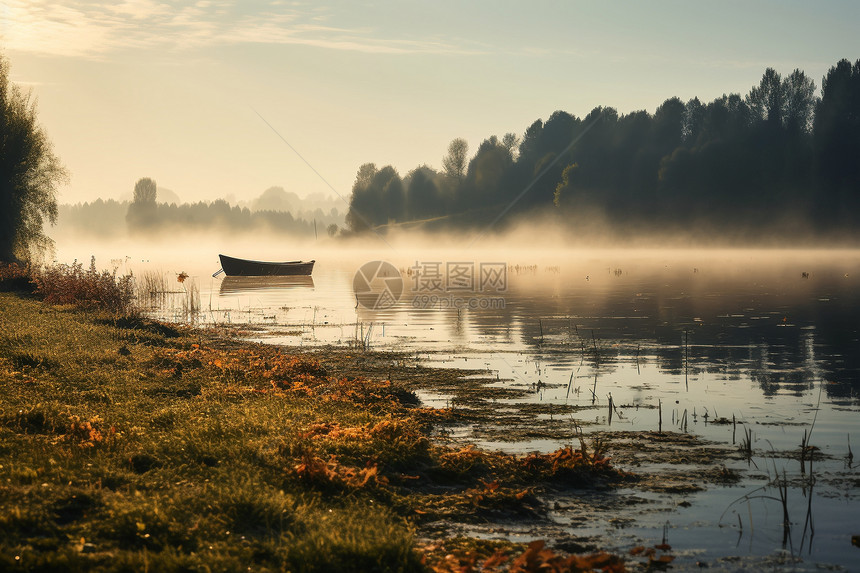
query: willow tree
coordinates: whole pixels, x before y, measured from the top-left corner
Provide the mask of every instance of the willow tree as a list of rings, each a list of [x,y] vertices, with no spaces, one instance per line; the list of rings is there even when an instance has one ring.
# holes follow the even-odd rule
[[[58,212],[56,196],[58,186],[67,179],[67,173],[54,153],[48,137],[37,121],[36,103],[29,92],[25,93],[9,80],[9,66],[7,60],[0,55],[0,261],[32,260],[52,248],[53,242],[44,232],[45,221],[55,224]]]

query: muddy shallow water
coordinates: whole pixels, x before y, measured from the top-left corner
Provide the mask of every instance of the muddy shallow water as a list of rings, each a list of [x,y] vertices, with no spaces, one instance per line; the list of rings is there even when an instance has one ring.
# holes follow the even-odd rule
[[[192,276],[151,311],[162,318],[242,326],[249,338],[295,346],[351,345],[363,349],[398,351],[414,363],[473,371],[458,387],[428,386],[418,393],[426,405],[473,411],[478,422],[454,425],[438,437],[512,452],[551,451],[590,434],[612,432],[610,449],[617,467],[659,476],[633,489],[601,494],[584,506],[578,497],[565,492],[548,498],[550,521],[542,524],[502,523],[450,527],[474,536],[554,539],[562,547],[597,545],[623,551],[668,540],[680,569],[755,570],[855,569],[860,555],[851,538],[860,534],[858,475],[851,448],[860,449],[860,251],[549,251],[536,259],[519,250],[473,254],[458,252],[330,252],[319,256],[312,280],[214,279],[218,259],[200,261],[175,252],[161,259],[121,261],[137,274],[161,274],[171,286],[178,271]],[[388,259],[403,281],[395,305],[374,309],[357,298],[355,275],[363,262]],[[479,284],[482,262],[505,269],[504,283]],[[695,444],[654,439],[659,430],[695,437]],[[199,312],[189,314],[188,290],[199,291]],[[427,289],[436,270],[442,288]],[[369,286],[381,292],[384,277]]]

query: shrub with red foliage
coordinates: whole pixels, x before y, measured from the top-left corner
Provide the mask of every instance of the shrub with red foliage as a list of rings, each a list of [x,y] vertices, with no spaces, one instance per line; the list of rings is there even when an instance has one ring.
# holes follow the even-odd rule
[[[68,304],[87,309],[103,309],[121,313],[130,313],[133,309],[133,287],[131,274],[117,277],[115,272],[97,271],[95,264],[95,257],[92,257],[89,269],[84,270],[81,263],[75,261],[72,265],[54,264],[35,274],[33,280],[36,286],[36,294],[41,295],[47,304]]]
[[[16,263],[6,264],[0,263],[0,292],[26,292],[31,293],[34,289],[30,269],[28,266],[21,266]]]

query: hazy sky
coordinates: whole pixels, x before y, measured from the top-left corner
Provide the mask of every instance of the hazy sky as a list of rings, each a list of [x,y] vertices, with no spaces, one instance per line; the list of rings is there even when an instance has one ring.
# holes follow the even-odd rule
[[[255,197],[269,186],[280,185],[303,196],[312,192],[334,193],[283,141],[294,147],[341,196],[348,197],[358,167],[365,162],[394,165],[402,175],[423,163],[439,168],[450,139],[464,136],[473,152],[484,138],[512,131],[520,135],[530,123],[561,109],[581,117],[598,105],[614,106],[622,113],[643,109],[653,112],[667,97],[711,99],[730,92],[747,93],[769,65],[784,74],[802,68],[820,87],[822,75],[841,58],[860,58],[860,1],[721,1],[659,0],[615,3],[574,1],[542,2],[344,2],[228,1],[168,2],[140,0],[121,3],[54,0],[0,0],[2,51],[11,63],[12,80],[31,88],[38,99],[40,119],[72,177],[59,196],[61,203],[129,195],[136,180],[147,175],[187,200]]]

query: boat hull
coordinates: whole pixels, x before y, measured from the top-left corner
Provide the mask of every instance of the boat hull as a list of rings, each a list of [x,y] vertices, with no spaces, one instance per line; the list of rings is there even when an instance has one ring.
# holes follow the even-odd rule
[[[235,258],[220,254],[219,256],[224,273],[228,276],[311,276],[315,261],[298,261],[278,262],[258,261]]]

